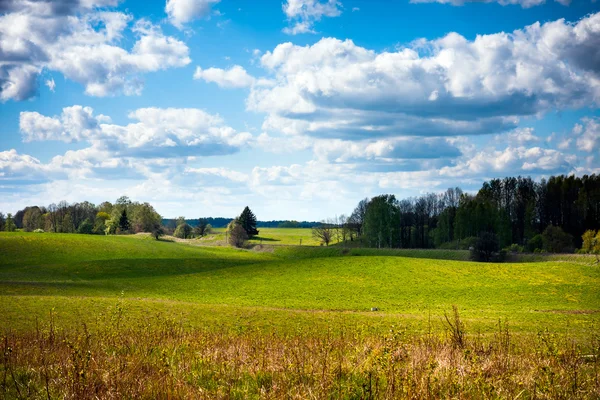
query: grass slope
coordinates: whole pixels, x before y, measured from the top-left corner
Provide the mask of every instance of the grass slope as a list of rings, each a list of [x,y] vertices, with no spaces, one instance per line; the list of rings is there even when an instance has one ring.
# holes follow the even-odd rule
[[[0,233],[0,313],[3,317],[2,328],[25,329],[33,325],[35,317],[44,317],[52,307],[66,320],[76,321],[91,318],[121,297],[134,314],[165,312],[182,316],[192,324],[204,325],[285,327],[319,323],[362,324],[368,327],[400,322],[419,330],[425,329],[430,314],[438,318],[455,303],[472,326],[484,330],[495,325],[498,319],[507,319],[516,330],[535,332],[543,327],[559,330],[584,331],[600,320],[600,269],[590,264],[558,261],[514,264],[490,264],[402,257],[397,254],[422,256],[428,253],[416,252],[281,247],[272,252],[264,252],[193,246],[181,243],[159,242],[140,236],[119,237],[49,234]],[[368,312],[371,307],[379,307],[380,313]]]

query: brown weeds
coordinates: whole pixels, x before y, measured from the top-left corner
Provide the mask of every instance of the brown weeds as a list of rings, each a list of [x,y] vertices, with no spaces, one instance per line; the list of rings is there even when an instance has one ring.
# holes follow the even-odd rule
[[[125,312],[117,307],[100,319],[93,327],[84,325],[68,330],[57,331],[52,322],[32,333],[6,333],[2,339],[3,358],[0,367],[0,393],[4,398],[75,399],[160,398],[178,399],[199,398],[231,398],[298,399],[347,398],[376,399],[397,398],[420,399],[449,398],[530,398],[545,399],[600,398],[599,365],[600,347],[597,336],[582,344],[566,337],[542,331],[536,336],[513,337],[506,323],[499,322],[496,334],[487,337],[471,336],[466,340],[464,327],[456,309],[447,322],[453,332],[450,336],[429,333],[421,336],[410,335],[400,329],[393,328],[385,336],[365,336],[353,331],[319,332],[308,329],[288,334],[273,332],[186,329],[177,320],[156,316],[140,321],[128,320]]]

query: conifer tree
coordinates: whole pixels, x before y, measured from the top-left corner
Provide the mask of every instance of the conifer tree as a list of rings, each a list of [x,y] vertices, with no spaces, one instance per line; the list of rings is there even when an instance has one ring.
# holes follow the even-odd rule
[[[119,220],[119,227],[121,232],[126,232],[128,231],[130,227],[129,220],[127,214],[126,209],[123,209],[121,216]]]
[[[256,217],[252,211],[246,206],[242,213],[238,218],[240,224],[244,229],[249,237],[251,237],[260,234],[256,227],[257,222]]]

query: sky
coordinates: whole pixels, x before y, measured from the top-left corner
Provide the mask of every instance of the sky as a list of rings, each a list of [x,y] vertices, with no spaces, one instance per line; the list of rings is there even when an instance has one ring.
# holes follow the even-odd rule
[[[456,186],[475,192],[485,180],[520,175],[540,179],[556,174],[600,174],[600,2],[585,0],[251,0],[174,0],[162,1],[118,0],[0,0],[0,211],[13,213],[25,206],[88,200],[96,204],[125,195],[135,201],[150,202],[163,217],[234,217],[248,204],[260,220],[286,219],[319,220],[351,212],[360,199],[386,193],[403,199]]]

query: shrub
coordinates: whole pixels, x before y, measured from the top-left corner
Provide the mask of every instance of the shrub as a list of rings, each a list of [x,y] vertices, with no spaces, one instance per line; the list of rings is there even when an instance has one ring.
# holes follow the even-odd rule
[[[503,250],[507,253],[523,253],[525,249],[524,250],[524,246],[521,246],[517,244],[512,244],[504,249]]]
[[[476,242],[471,251],[471,259],[475,261],[482,261],[487,262],[492,261],[493,256],[498,252],[499,248],[499,242],[498,238],[495,233],[487,232],[482,232],[478,237]]]
[[[530,252],[537,252],[539,253],[544,246],[543,242],[543,238],[541,234],[537,234],[527,241],[527,250]]]
[[[551,253],[574,253],[573,238],[570,234],[564,232],[561,228],[557,226],[549,225],[542,234],[543,244],[543,249]]]
[[[192,231],[192,229],[190,225],[184,222],[177,226],[176,230],[175,228],[174,236],[178,238],[185,239],[191,237]]]

